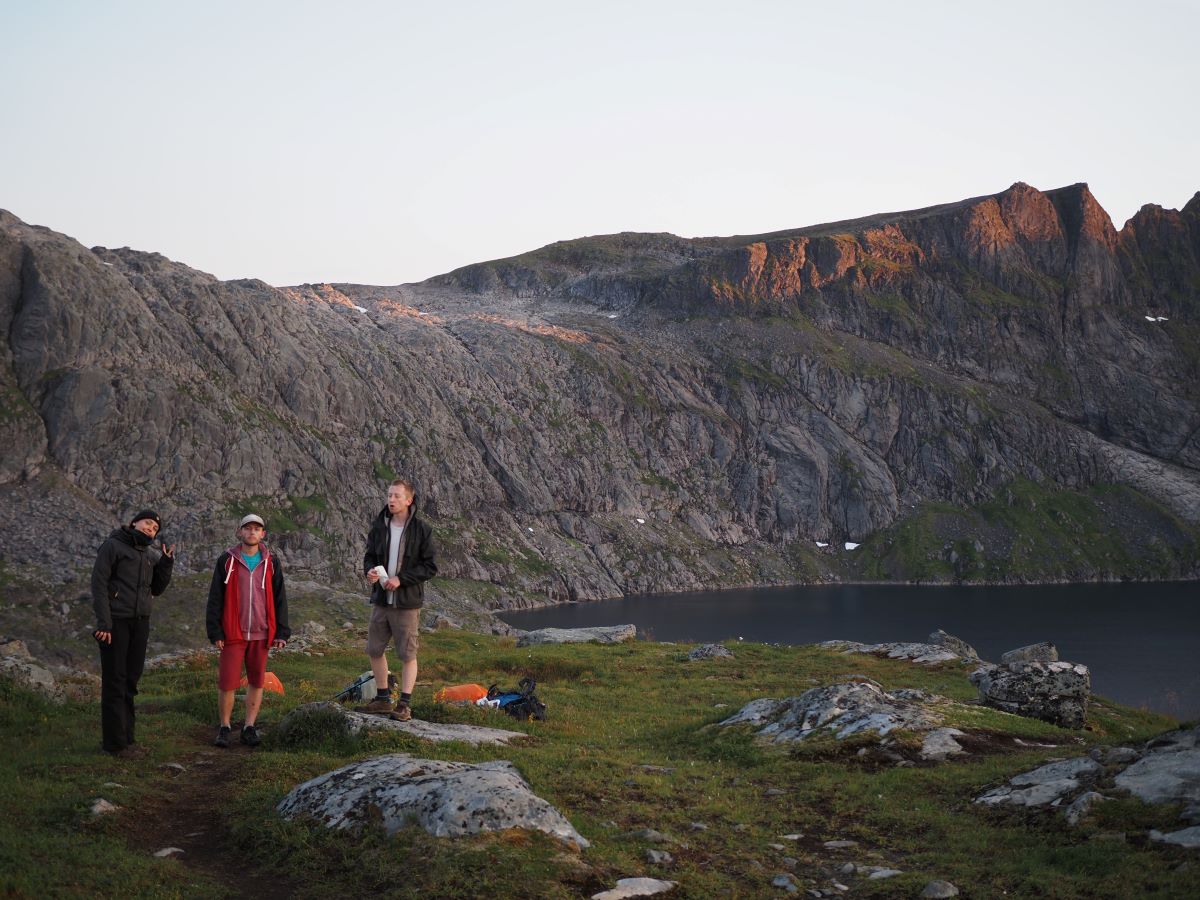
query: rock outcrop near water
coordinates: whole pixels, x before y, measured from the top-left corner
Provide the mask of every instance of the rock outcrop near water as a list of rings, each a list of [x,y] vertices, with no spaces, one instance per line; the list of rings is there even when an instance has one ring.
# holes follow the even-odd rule
[[[871,578],[1020,581],[1031,579],[1196,576],[1200,487],[1200,195],[1179,211],[1147,206],[1118,232],[1083,184],[1046,192],[1019,183],[999,194],[936,207],[759,236],[690,239],[630,233],[561,242],[511,259],[473,265],[419,284],[384,287],[320,284],[278,289],[256,280],[221,281],[155,253],[87,247],[0,211],[0,519],[5,571],[45,573],[79,593],[91,552],[117,520],[149,502],[163,513],[166,533],[184,544],[176,575],[207,571],[244,510],[260,511],[290,569],[329,583],[349,583],[360,559],[362,536],[394,472],[413,476],[441,544],[443,580],[433,599],[458,593],[487,608],[736,584]]]

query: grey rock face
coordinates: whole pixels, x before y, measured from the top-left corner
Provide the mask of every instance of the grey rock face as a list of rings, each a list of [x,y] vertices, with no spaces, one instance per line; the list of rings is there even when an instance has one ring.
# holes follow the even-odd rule
[[[1198,206],[1137,217],[1119,234],[1081,185],[1048,193],[1017,184],[1006,192],[926,211],[841,223],[836,237],[818,228],[753,239],[681,239],[655,235],[607,236],[553,245],[513,259],[471,266],[421,284],[386,287],[320,284],[278,289],[252,279],[222,282],[158,254],[94,248],[0,212],[0,520],[6,561],[15,566],[72,566],[152,490],[170,531],[186,539],[177,574],[203,572],[232,538],[232,509],[264,497],[273,542],[293,572],[346,582],[357,575],[362,532],[393,472],[415,477],[424,509],[436,518],[444,575],[502,587],[495,606],[804,578],[853,577],[886,548],[864,544],[851,560],[821,553],[816,574],[788,556],[812,543],[858,542],[904,521],[921,499],[967,508],[988,501],[1019,503],[1018,478],[1059,489],[1121,484],[1122,539],[1173,562],[1144,575],[1188,575],[1190,538],[1165,511],[1194,523],[1200,515],[1199,387],[1189,331],[1143,319],[1147,305],[1186,322],[1196,303],[1184,286],[1197,278]],[[1013,534],[1001,530],[951,551],[954,577],[980,577],[985,557],[1004,561]],[[1128,573],[1066,551],[1053,575],[1083,579]],[[403,430],[379,420],[400,398],[406,410]],[[889,575],[911,577],[903,562],[888,557]]]
[[[1005,666],[985,665],[971,674],[970,680],[978,688],[981,700],[988,705],[1014,714],[1036,718],[1068,728],[1083,728],[1090,696],[1090,673],[1086,666],[1064,662],[1015,662]]]
[[[897,728],[920,731],[936,727],[941,717],[916,703],[886,692],[877,683],[855,681],[811,689],[800,696],[780,700],[764,699],[752,701],[734,715],[720,722],[718,726],[751,725],[757,729],[757,734],[777,743],[806,739],[822,730],[834,732],[839,739],[870,730],[882,736]]]
[[[302,730],[315,719],[324,719],[321,728],[334,727],[348,734],[357,734],[365,730],[396,731],[434,742],[460,742],[475,745],[483,744],[504,745],[514,740],[529,737],[524,733],[482,726],[454,723],[432,723],[414,718],[403,723],[378,715],[354,712],[332,701],[323,701],[303,705],[289,712],[277,727],[283,739]]]
[[[418,759],[405,754],[390,754],[354,763],[311,780],[293,789],[280,803],[277,810],[286,818],[309,817],[326,826],[337,829],[358,829],[378,814],[389,835],[413,822],[435,837],[460,836],[517,828],[541,831],[583,850],[590,845],[559,812],[534,794],[509,761],[495,761],[476,764]]]
[[[569,629],[547,628],[527,632],[518,638],[517,646],[527,646],[543,644],[580,643],[595,642],[605,644],[613,644],[636,639],[636,627],[632,625],[616,625]]]
[[[1006,665],[1014,663],[1033,662],[1051,663],[1059,661],[1057,649],[1053,643],[1047,642],[1041,642],[1005,652],[1001,657],[1001,664]]]

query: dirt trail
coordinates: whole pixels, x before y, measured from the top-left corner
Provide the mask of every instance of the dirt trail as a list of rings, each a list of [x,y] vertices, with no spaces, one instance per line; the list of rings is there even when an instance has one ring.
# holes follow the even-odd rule
[[[223,823],[229,812],[229,788],[245,755],[256,751],[237,742],[236,731],[233,744],[227,750],[212,746],[212,729],[197,728],[195,749],[180,755],[175,761],[185,767],[183,772],[168,779],[165,794],[142,797],[123,819],[126,838],[131,846],[151,854],[168,847],[180,848],[184,853],[172,855],[180,864],[225,886],[232,896],[252,896],[269,900],[295,896],[295,886],[285,877],[265,876],[249,871],[243,860],[248,856],[238,852]]]

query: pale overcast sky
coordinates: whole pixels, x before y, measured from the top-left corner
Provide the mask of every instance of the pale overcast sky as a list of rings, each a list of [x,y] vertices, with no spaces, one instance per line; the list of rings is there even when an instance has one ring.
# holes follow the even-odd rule
[[[93,245],[153,250],[222,278],[258,277],[277,285],[324,281],[391,284],[422,279],[469,263],[506,256],[562,239],[620,231],[667,231],[686,236],[764,232],[996,193],[1020,180],[1045,190],[1085,180],[1119,227],[1145,202],[1179,209],[1200,188],[1199,1],[1077,2],[753,2],[352,2],[0,2],[0,123],[0,208]]]

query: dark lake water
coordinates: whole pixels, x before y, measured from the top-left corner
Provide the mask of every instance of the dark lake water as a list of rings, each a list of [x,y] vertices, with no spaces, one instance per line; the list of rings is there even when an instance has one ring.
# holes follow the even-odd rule
[[[638,596],[507,613],[501,617],[516,628],[576,627],[633,623],[641,636],[661,641],[717,642],[730,639],[796,645],[838,638],[872,643],[888,641],[923,641],[938,627],[972,644],[984,659],[997,661],[1004,651],[1047,639],[1057,645],[1061,659],[1090,666],[1093,692],[1131,706],[1162,712],[1185,720],[1200,718],[1200,583],[1159,583],[1004,587],[947,587],[852,585],[765,588]]]

